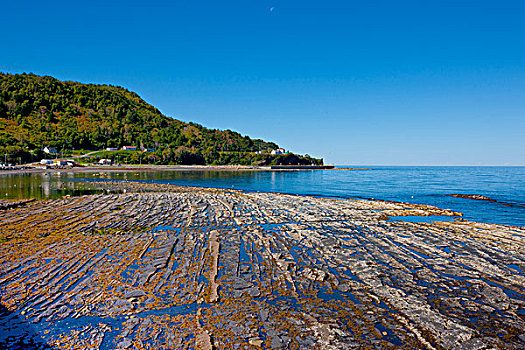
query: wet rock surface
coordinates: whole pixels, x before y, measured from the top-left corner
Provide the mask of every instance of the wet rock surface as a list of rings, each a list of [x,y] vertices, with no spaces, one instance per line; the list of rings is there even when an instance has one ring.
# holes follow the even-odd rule
[[[447,196],[467,199],[480,200],[482,200],[487,201],[493,202],[497,201],[493,199],[482,195],[476,194],[451,194]]]
[[[75,349],[81,348],[100,349],[294,349],[305,348],[328,349],[394,348],[421,349],[521,349],[525,347],[525,229],[464,221],[420,223],[387,220],[389,216],[458,214],[433,207],[391,202],[327,199],[286,195],[177,187],[168,185],[120,182],[99,184],[109,194],[31,202],[4,208],[0,215],[0,347]]]

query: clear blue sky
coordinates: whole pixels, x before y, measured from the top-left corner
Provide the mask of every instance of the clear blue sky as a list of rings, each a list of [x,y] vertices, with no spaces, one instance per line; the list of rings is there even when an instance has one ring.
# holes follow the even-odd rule
[[[54,76],[60,79],[120,85],[137,92],[166,115],[220,129],[229,128],[250,136],[273,141],[287,149],[324,158],[327,163],[365,165],[525,165],[525,1],[443,1],[311,1],[281,0],[205,1],[193,0],[171,1],[43,1],[6,0],[2,2],[0,71],[12,73],[29,72]]]

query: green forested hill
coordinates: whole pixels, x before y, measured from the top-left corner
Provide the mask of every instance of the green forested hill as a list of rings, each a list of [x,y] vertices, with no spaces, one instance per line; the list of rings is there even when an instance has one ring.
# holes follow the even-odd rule
[[[166,164],[275,164],[321,163],[321,160],[289,154],[284,156],[272,156],[267,152],[278,147],[275,143],[250,138],[229,130],[213,130],[194,123],[187,123],[165,116],[158,110],[144,101],[135,93],[117,86],[85,84],[67,81],[60,81],[52,77],[29,74],[15,75],[0,73],[0,151],[11,159],[28,160],[42,155],[42,149],[48,145],[70,153],[72,149],[101,149],[107,147],[119,148],[125,145],[129,145],[156,150],[149,154],[134,153],[135,162],[138,158],[142,162]],[[264,154],[254,154],[260,150]]]

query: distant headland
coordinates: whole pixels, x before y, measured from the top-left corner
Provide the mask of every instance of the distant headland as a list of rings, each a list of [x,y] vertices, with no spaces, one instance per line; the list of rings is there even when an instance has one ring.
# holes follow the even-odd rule
[[[323,165],[323,160],[286,151],[275,143],[249,137],[230,130],[209,129],[193,122],[187,123],[164,115],[156,108],[146,102],[133,92],[119,86],[87,84],[69,81],[61,81],[49,76],[40,76],[32,74],[13,74],[0,73],[0,142],[1,164],[12,165],[45,160],[72,158],[79,162],[123,164],[178,165],[243,165],[247,166],[298,165]]]

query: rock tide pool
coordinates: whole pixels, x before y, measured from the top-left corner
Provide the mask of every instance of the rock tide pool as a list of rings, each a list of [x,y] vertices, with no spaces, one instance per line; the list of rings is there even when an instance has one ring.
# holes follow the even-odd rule
[[[257,193],[122,181],[96,183],[106,193],[48,201],[4,201],[0,206],[0,348],[69,349],[384,349],[525,349],[525,228],[456,220],[415,222],[389,219],[393,217],[434,216],[460,217],[460,213],[429,206],[380,201],[331,199],[281,194]]]

